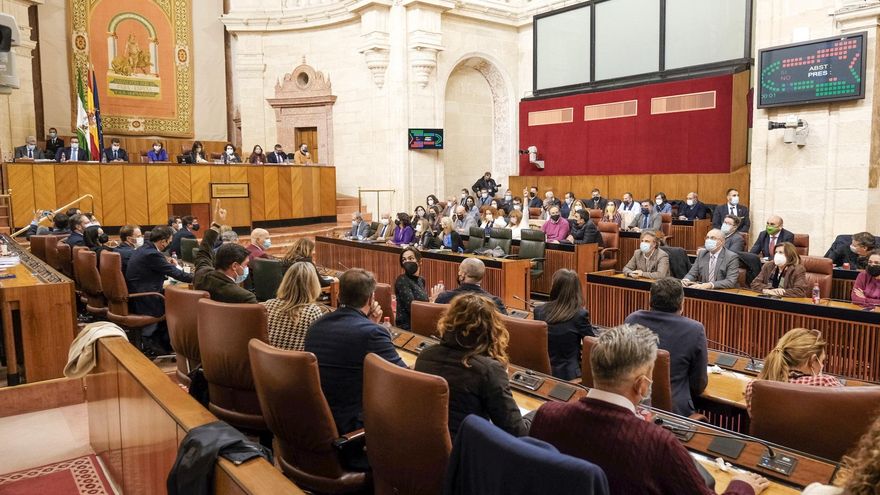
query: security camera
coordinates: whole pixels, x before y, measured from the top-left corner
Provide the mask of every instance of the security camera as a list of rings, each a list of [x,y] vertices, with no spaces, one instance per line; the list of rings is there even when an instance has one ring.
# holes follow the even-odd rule
[[[806,146],[806,138],[809,134],[809,130],[807,122],[794,115],[789,115],[784,122],[780,122],[768,121],[768,130],[772,130],[783,129],[783,142],[789,144],[797,142],[798,146]]]
[[[0,93],[10,93],[12,89],[18,89],[20,86],[20,81],[16,71],[15,58],[11,51],[11,47],[18,46],[20,41],[20,33],[15,18],[7,14],[0,14]]]
[[[529,162],[535,166],[540,169],[544,169],[544,160],[538,160],[538,150],[536,146],[532,145],[527,148],[527,150],[529,157]]]

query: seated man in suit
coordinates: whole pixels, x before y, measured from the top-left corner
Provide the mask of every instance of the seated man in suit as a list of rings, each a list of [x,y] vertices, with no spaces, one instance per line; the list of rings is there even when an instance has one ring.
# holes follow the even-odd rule
[[[276,144],[274,147],[274,151],[268,154],[267,159],[268,163],[279,164],[284,164],[287,160],[287,156],[283,149],[282,145]]]
[[[569,219],[572,212],[571,208],[573,207],[576,199],[574,192],[566,192],[564,196],[563,200],[560,206],[560,213],[563,218]],[[588,218],[589,216],[588,212],[587,214]]]
[[[643,200],[641,203],[641,210],[633,219],[626,230],[637,232],[648,231],[658,231],[661,229],[662,219],[661,214],[654,208],[649,200]]]
[[[356,240],[361,240],[368,237],[369,233],[369,223],[364,220],[361,212],[352,212],[352,226],[348,233],[347,232],[344,238]]]
[[[166,277],[170,277],[182,282],[188,283],[193,281],[193,275],[186,273],[166,258],[162,252],[171,242],[172,234],[171,228],[166,226],[157,226],[150,231],[150,239],[131,255],[124,273],[129,293],[157,292],[161,294]],[[144,328],[143,332],[145,352],[156,355],[166,353],[170,348],[168,341],[167,328],[163,322],[157,325],[152,325]],[[139,297],[131,300],[130,305],[133,313],[160,317],[165,314],[164,300],[158,297]]]
[[[705,218],[706,212],[707,210],[705,204],[704,204],[698,200],[698,194],[695,192],[689,192],[686,198],[686,203],[684,206],[680,206],[679,216],[679,220],[689,220],[691,221]]]
[[[724,219],[720,229],[725,237],[724,247],[732,251],[737,252],[744,251],[745,245],[745,240],[742,235],[738,232],[738,227],[740,223],[740,218],[729,214],[724,216]]]
[[[595,209],[604,211],[607,205],[608,200],[602,197],[599,188],[594,188],[591,193],[591,198],[586,200],[584,203],[588,209]]]
[[[469,235],[470,228],[478,226],[473,216],[468,214],[465,207],[460,205],[456,207],[455,213],[456,213],[454,220],[454,229],[461,235]]]
[[[110,147],[103,150],[103,161],[107,163],[114,162],[128,162],[129,158],[126,150],[122,149],[118,138],[112,138]]]
[[[64,140],[58,137],[56,128],[53,127],[49,129],[46,145],[46,150],[45,152],[46,158],[51,159],[55,157],[57,150],[64,147]]]
[[[784,242],[794,243],[794,234],[788,231],[783,228],[783,219],[777,215],[773,215],[767,221],[765,230],[761,231],[750,251],[765,260],[773,258],[776,246]]]
[[[193,233],[195,222],[194,216],[185,216],[181,218],[181,226],[175,233],[171,242],[168,247],[168,255],[176,254],[178,257],[182,257],[181,244],[181,240],[184,238],[196,239],[196,235]]]
[[[220,200],[216,201],[212,218],[217,219],[205,233],[198,249],[195,259],[195,274],[193,282],[194,289],[208,291],[211,299],[219,302],[230,303],[257,303],[256,295],[240,286],[249,277],[249,251],[242,245],[235,243],[224,243],[214,252],[213,247],[220,234],[221,224],[226,222],[227,210],[220,207]]]
[[[538,190],[536,186],[533,186],[528,189],[528,191],[524,190],[524,196],[528,196],[528,208],[543,208],[543,202],[538,196]]]
[[[119,230],[120,243],[113,251],[120,254],[122,273],[125,274],[129,262],[136,249],[142,247],[144,243],[144,237],[139,226],[135,225],[125,225]]]
[[[64,242],[73,248],[75,246],[85,246],[84,232],[91,222],[86,215],[78,214],[69,217],[69,225],[70,235],[61,242]]]
[[[330,408],[339,433],[344,434],[363,427],[363,363],[367,354],[374,353],[391,363],[405,368],[406,365],[397,353],[388,330],[379,324],[382,320],[382,310],[374,298],[376,283],[371,273],[361,269],[349,269],[339,277],[339,309],[323,316],[313,323],[307,331],[304,344],[304,351],[313,353],[318,359],[321,387]]]
[[[393,233],[394,227],[390,219],[392,214],[389,212],[385,212],[380,215],[379,225],[375,232],[369,237],[369,240],[385,241],[393,237]]]
[[[37,144],[35,136],[27,136],[25,146],[16,147],[14,151],[14,160],[23,159],[41,160],[46,158],[42,150],[38,149],[36,145]]]
[[[485,291],[480,285],[485,274],[485,264],[479,258],[467,258],[460,263],[457,277],[460,285],[457,288],[444,291],[438,295],[433,302],[440,304],[448,304],[458,295],[462,293],[477,293],[492,299],[500,313],[507,314],[506,308],[503,302],[500,298]]]
[[[849,264],[849,268],[853,270],[862,270],[866,268],[869,255],[875,248],[876,240],[875,236],[869,232],[861,232],[853,235],[850,245],[839,245],[826,253],[825,257],[832,259],[834,266],[842,267],[845,263]]]
[[[737,286],[739,274],[739,259],[736,253],[724,248],[724,236],[720,229],[712,229],[707,234],[703,250],[699,253],[696,260],[687,275],[682,280],[683,286],[701,289],[729,289]]]
[[[89,159],[88,152],[89,151],[79,148],[79,142],[78,137],[74,136],[70,138],[70,147],[64,147],[58,148],[54,157],[56,162],[79,161],[85,161]]]
[[[623,269],[623,273],[634,278],[643,277],[653,279],[662,279],[669,276],[669,255],[659,247],[659,242],[655,231],[646,231],[641,233],[639,249],[634,252],[632,257]]]
[[[729,189],[727,192],[727,204],[719,205],[714,209],[712,223],[713,227],[717,229],[721,227],[725,215],[733,215],[739,217],[741,222],[738,228],[738,232],[749,232],[750,223],[749,216],[749,212],[748,208],[739,204],[739,192],[735,189]]]
[[[683,289],[680,281],[673,278],[663,278],[652,284],[650,291],[650,310],[639,310],[632,313],[625,319],[625,323],[646,326],[659,337],[659,348],[670,352],[670,375],[673,405],[673,412],[686,417],[695,412],[693,398],[702,394],[708,383],[707,367],[708,363],[707,350],[707,341],[703,324],[681,315],[684,296]]]
[[[651,395],[651,378],[656,357],[658,337],[644,326],[624,324],[601,333],[591,353],[590,363],[595,383],[585,397],[573,402],[549,401],[539,408],[530,428],[530,436],[551,443],[563,453],[581,458],[598,465],[606,473],[611,493],[650,495],[673,494],[714,494],[698,471],[694,460],[675,435],[658,425],[644,419],[637,409],[640,402]],[[766,479],[750,473],[741,473],[734,476],[724,494],[755,495],[770,485]]]

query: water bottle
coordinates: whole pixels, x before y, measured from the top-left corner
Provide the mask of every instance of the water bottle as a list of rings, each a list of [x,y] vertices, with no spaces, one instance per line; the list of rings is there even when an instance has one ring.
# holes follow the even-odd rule
[[[171,257],[175,265],[178,265],[178,258],[176,252],[172,252],[172,253]]]
[[[386,316],[383,319],[383,326],[388,329],[390,330],[392,326],[390,319],[390,317]]]
[[[812,300],[813,304],[819,304],[821,297],[821,292],[818,283],[814,283],[814,285],[812,291]]]

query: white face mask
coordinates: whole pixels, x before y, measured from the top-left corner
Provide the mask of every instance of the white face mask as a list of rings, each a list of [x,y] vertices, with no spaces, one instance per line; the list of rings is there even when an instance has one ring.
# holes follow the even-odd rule
[[[118,151],[120,148],[120,146],[118,145],[112,145],[111,147],[113,151]]]
[[[356,226],[358,224],[357,220],[352,220],[352,222],[351,222],[353,226]]]
[[[720,230],[721,230],[723,234],[727,235],[728,234],[733,230],[733,226],[729,224],[725,223],[721,226]]]
[[[422,227],[421,225],[417,225],[415,231],[417,233],[421,233],[422,231]]]
[[[659,206],[663,204],[663,200],[661,199],[655,199],[655,204]]]
[[[135,246],[139,248],[140,247],[142,247],[144,242],[144,238],[142,237],[138,237],[136,238],[135,239]]]
[[[504,196],[505,201],[511,201],[512,197],[511,195],[505,195],[505,198]]]
[[[518,204],[513,206],[515,210],[521,210],[521,205]]]
[[[232,155],[234,151],[232,148],[228,148],[227,147],[226,152],[228,155]]]
[[[161,150],[161,146],[156,145],[158,146],[153,146],[153,149],[157,152]]]
[[[71,144],[71,148],[73,149],[77,149],[78,147],[78,143],[72,142]]]
[[[693,199],[688,199],[687,198],[686,203],[688,206],[693,206],[695,202]]]
[[[787,259],[784,253],[776,253],[773,260],[775,265],[779,267],[783,266],[787,263]]]
[[[733,205],[738,205],[739,201],[739,196],[732,196],[730,200],[730,204]]]
[[[27,149],[32,151],[33,150],[35,149],[35,145],[29,144],[27,144]]]
[[[488,193],[481,193],[481,197],[486,198],[488,197]]]
[[[427,203],[429,206],[433,206],[435,204],[434,200],[428,200]]]
[[[389,223],[389,219],[387,218],[382,218],[380,221],[381,224],[384,225],[388,225]]]

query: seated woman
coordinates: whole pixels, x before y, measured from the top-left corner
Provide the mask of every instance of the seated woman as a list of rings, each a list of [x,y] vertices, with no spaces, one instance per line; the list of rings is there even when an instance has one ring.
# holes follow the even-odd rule
[[[567,238],[569,242],[577,244],[598,243],[602,247],[602,237],[596,225],[590,220],[588,210],[582,209],[574,212],[574,219],[570,221],[570,229]]]
[[[262,164],[267,163],[267,158],[263,151],[262,147],[259,145],[255,145],[249,158],[249,164]]]
[[[476,202],[474,196],[468,196],[465,201],[465,206],[466,212],[472,216],[478,224],[480,221],[480,212],[479,207],[476,206]]]
[[[853,303],[868,307],[880,305],[880,250],[874,250],[869,254],[866,269],[858,274],[851,293],[851,299]]]
[[[483,229],[488,237],[488,235],[492,228],[504,228],[508,225],[500,211],[490,206],[483,207],[482,219],[479,225],[481,229]]]
[[[773,259],[763,265],[760,274],[751,282],[751,289],[770,295],[801,298],[807,297],[810,292],[811,287],[806,277],[806,270],[800,259],[795,246],[791,243],[787,242],[775,246]]]
[[[443,248],[451,250],[456,253],[464,253],[464,247],[460,235],[455,231],[452,219],[444,216],[441,220],[442,229],[439,234]]]
[[[736,252],[740,252],[745,250],[745,241],[742,235],[738,232],[738,228],[741,222],[740,218],[734,215],[726,215],[721,226],[721,230],[725,238],[724,247],[729,250]]]
[[[515,209],[510,212],[508,217],[508,221],[507,228],[511,230],[512,239],[521,239],[521,232],[524,228],[528,229],[528,226],[523,219],[523,213],[519,210]]]
[[[439,232],[442,228],[441,221],[443,217],[443,210],[437,203],[433,206],[429,207],[428,215],[428,219],[431,224],[431,230],[434,232]]]
[[[222,163],[226,164],[231,163],[242,163],[241,159],[239,155],[235,153],[235,147],[231,143],[227,143],[225,147],[225,151],[221,157]]]
[[[321,288],[319,280],[313,267],[307,262],[295,262],[286,272],[277,290],[276,298],[261,303],[266,307],[268,320],[268,335],[270,344],[281,349],[302,351],[306,333],[311,324],[329,310],[326,306],[316,303],[321,294]]]
[[[795,328],[788,332],[779,339],[775,348],[765,357],[763,370],[758,374],[757,380],[770,380],[804,385],[838,387],[842,385],[836,377],[822,374],[823,369],[826,358],[826,342],[818,330],[810,330],[803,328]],[[751,402],[753,381],[746,386],[745,397],[748,410],[751,416]]]
[[[657,233],[653,231],[646,231],[641,233],[639,249],[635,251],[632,257],[623,269],[623,273],[631,277],[636,278],[641,277],[653,279],[661,279],[669,276],[669,257],[667,253],[661,249]]]
[[[671,205],[667,200],[665,193],[661,192],[655,196],[655,208],[658,213],[672,213],[672,209]]]
[[[395,223],[396,227],[394,228],[392,240],[389,241],[390,244],[403,245],[407,245],[412,243],[415,237],[415,231],[411,225],[411,221],[409,215],[405,213],[398,213]]]
[[[434,234],[431,227],[431,222],[426,218],[422,218],[416,222],[415,231],[415,236],[413,242],[414,245],[421,249],[440,249],[440,241]]]
[[[575,212],[579,210],[583,210],[588,211],[584,203],[580,199],[576,199],[570,207],[569,211],[568,220],[574,220],[575,216]],[[588,216],[589,219],[589,215]]]
[[[583,337],[595,335],[590,320],[589,313],[584,307],[584,300],[579,279],[575,271],[567,269],[559,269],[553,275],[549,301],[543,305],[535,306],[533,319],[546,322],[548,326],[548,345],[553,377],[565,380],[570,380],[581,376],[580,364],[581,360],[581,348]]]
[[[163,147],[162,143],[158,141],[154,141],[151,150],[147,154],[148,159],[151,163],[154,162],[168,162],[168,156],[167,152]]]
[[[329,287],[333,282],[335,277],[321,276],[312,259],[312,255],[315,247],[314,241],[308,238],[302,237],[296,239],[291,246],[285,256],[281,261],[282,269],[286,271],[294,264],[298,262],[305,262],[311,264],[315,273],[319,279],[321,287]]]
[[[507,372],[508,362],[507,347],[509,336],[492,300],[475,293],[464,293],[455,298],[436,326],[441,336],[441,342],[422,351],[417,358],[414,370],[443,377],[449,385],[449,429],[453,439],[466,415],[474,414],[490,420],[498,427],[513,435],[522,436],[527,435],[529,426],[524,420],[516,403],[513,399]]]
[[[620,227],[622,223],[622,216],[618,210],[617,212],[617,206],[613,201],[609,201],[606,206],[603,215],[601,219],[602,222],[613,223]]]
[[[422,301],[426,302],[429,300],[424,278],[420,276],[420,266],[421,256],[417,249],[405,249],[400,255],[399,265],[404,269],[404,273],[397,277],[394,286],[395,294],[397,301],[395,320],[395,326],[407,330],[411,329],[410,318],[410,309],[413,301]]]
[[[208,163],[204,151],[202,143],[199,141],[194,141],[191,149],[185,157],[185,163],[199,164],[202,163]]]
[[[100,268],[100,262],[101,252],[105,250],[113,251],[109,244],[110,244],[109,238],[100,226],[93,225],[86,228],[83,235],[85,246],[96,253],[96,263],[98,268]]]
[[[420,205],[415,208],[414,213],[412,217],[412,223],[415,224],[419,219],[426,218],[427,214],[425,208]]]

